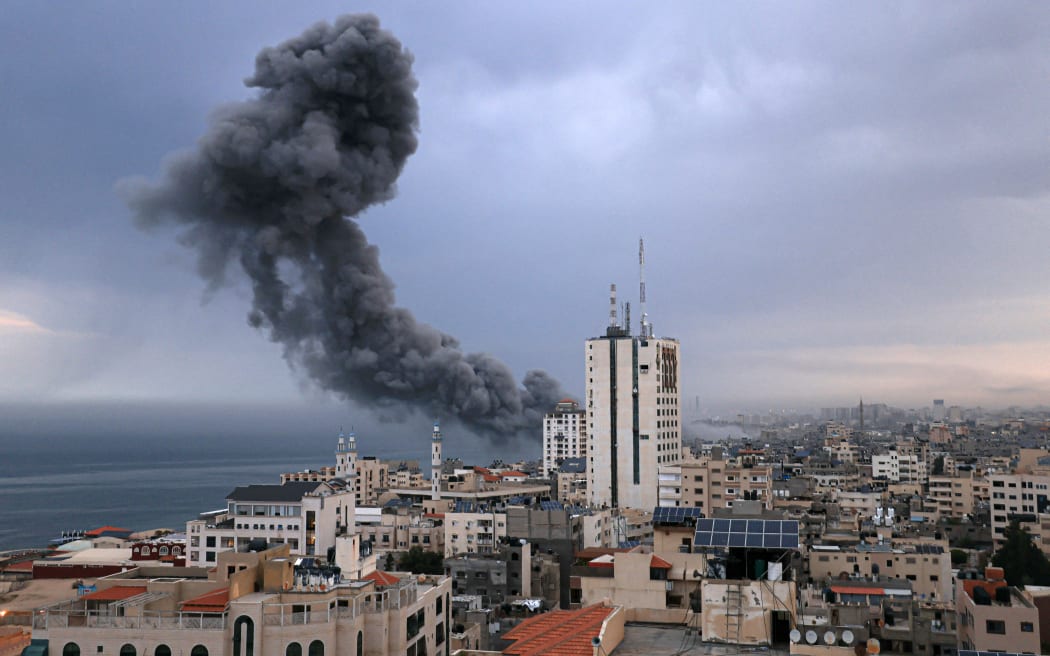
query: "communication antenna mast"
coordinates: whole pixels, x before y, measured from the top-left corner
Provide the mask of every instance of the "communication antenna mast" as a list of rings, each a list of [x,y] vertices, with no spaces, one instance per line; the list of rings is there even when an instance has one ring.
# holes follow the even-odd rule
[[[609,323],[609,328],[614,328],[618,327],[618,318],[616,296],[616,284],[610,284],[610,300]]]
[[[645,310],[646,300],[646,292],[644,270],[645,265],[644,246],[644,238],[639,238],[639,293],[640,291],[639,301],[641,317],[641,336],[644,338],[652,337],[652,327],[648,320],[648,316]]]

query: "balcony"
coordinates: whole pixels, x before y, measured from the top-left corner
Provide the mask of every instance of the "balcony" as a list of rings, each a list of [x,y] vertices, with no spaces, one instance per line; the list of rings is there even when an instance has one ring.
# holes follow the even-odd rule
[[[46,608],[33,616],[33,631],[46,631],[52,628],[62,628],[73,627],[91,629],[169,630],[224,631],[226,626],[226,614],[178,613],[145,612],[140,615],[117,616],[107,611],[88,611],[77,608]]]

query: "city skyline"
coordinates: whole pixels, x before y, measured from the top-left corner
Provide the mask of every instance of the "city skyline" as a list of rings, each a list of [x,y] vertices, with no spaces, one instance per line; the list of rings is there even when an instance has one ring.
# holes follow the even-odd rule
[[[636,15],[626,3],[603,13],[577,7],[376,8],[380,22],[414,54],[420,109],[419,151],[408,160],[395,197],[360,218],[396,288],[398,306],[459,339],[466,351],[488,353],[509,364],[518,381],[530,369],[547,369],[578,400],[584,391],[584,341],[604,331],[608,283],[618,284],[621,300],[637,303],[637,239],[646,237],[648,311],[657,335],[673,335],[681,342],[682,408],[729,412],[748,408],[845,406],[862,397],[904,408],[924,408],[934,396],[954,405],[998,408],[1043,404],[1050,389],[1050,340],[1044,335],[1050,307],[1040,284],[1050,273],[1039,219],[1050,201],[1044,120],[1050,101],[1042,72],[1050,58],[1050,10],[1040,5],[997,7],[978,4],[841,7],[835,5],[695,7],[683,2]],[[6,18],[20,23],[20,35],[1,46],[11,102],[0,110],[7,153],[0,158],[0,405],[31,417],[34,407],[286,407],[300,415],[405,417],[398,408],[345,407],[289,370],[279,347],[246,323],[249,289],[243,278],[204,292],[192,257],[165,228],[141,234],[113,189],[118,180],[134,175],[156,176],[164,154],[195,144],[215,106],[252,96],[243,86],[257,51],[358,6],[258,7],[233,3],[222,7],[72,8],[60,23],[43,8],[19,4]],[[413,429],[431,418],[409,415]]]

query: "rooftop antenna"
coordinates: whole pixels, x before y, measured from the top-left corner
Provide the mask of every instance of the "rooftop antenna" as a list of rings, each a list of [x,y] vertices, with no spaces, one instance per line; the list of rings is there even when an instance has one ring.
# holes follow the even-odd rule
[[[616,293],[616,284],[610,284],[610,299],[609,322],[609,328],[613,329],[618,327]]]
[[[648,338],[652,336],[652,329],[648,321],[648,316],[645,310],[646,300],[646,294],[644,270],[645,261],[644,250],[644,239],[640,237],[639,242],[639,304],[641,316],[641,329],[640,333],[643,338]]]

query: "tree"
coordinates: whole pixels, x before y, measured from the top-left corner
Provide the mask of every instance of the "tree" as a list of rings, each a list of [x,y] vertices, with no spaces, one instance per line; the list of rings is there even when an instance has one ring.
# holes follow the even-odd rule
[[[992,556],[992,565],[1003,568],[1006,581],[1011,585],[1021,587],[1028,585],[1050,585],[1050,561],[1036,544],[1027,530],[1021,527],[1018,521],[1013,520],[1005,532],[1003,546]]]
[[[388,552],[385,559],[385,565],[384,569],[387,571],[393,571],[395,568],[395,562],[394,555]]]
[[[420,574],[444,574],[444,561],[442,555],[434,552],[424,551],[420,546],[413,546],[410,550],[402,555],[398,567],[399,570]]]

